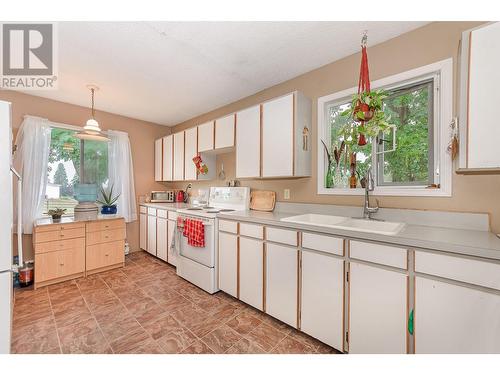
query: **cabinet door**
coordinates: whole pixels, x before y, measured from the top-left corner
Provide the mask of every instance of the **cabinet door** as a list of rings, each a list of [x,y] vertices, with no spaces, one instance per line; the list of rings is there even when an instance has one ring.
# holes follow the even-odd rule
[[[162,162],[163,164],[163,140],[158,138],[155,142],[155,181],[161,181],[163,180],[162,175],[163,167]]]
[[[210,151],[214,149],[214,122],[212,121],[198,126],[198,152]]]
[[[260,129],[260,106],[255,106],[239,112],[236,114],[236,177],[239,178],[260,177],[260,150],[261,146]]]
[[[184,180],[196,180],[197,178],[196,167],[192,159],[197,155],[197,128],[195,127],[189,129],[185,131],[185,173]]]
[[[293,107],[294,95],[290,93],[289,95],[264,103],[262,109],[262,177],[274,177],[293,176],[293,153],[294,111]]]
[[[147,228],[148,236],[147,234],[148,239],[147,244],[147,251],[151,254],[155,256],[157,255],[157,220],[156,216],[148,216],[148,223]]]
[[[344,261],[342,259],[307,251],[302,251],[302,278],[301,301],[301,330],[306,333],[335,348],[341,351],[343,350],[344,285]]]
[[[237,298],[237,277],[238,245],[237,243],[238,239],[236,235],[220,232],[219,233],[219,288],[225,292]]]
[[[140,248],[143,250],[147,250],[147,224],[148,216],[145,214],[140,214]]]
[[[184,149],[184,132],[182,132],[173,134],[174,152],[173,175],[173,180],[178,181],[184,180],[184,154],[185,156]]]
[[[416,276],[415,295],[415,353],[441,353],[445,354],[466,353],[500,353],[500,327],[499,323],[500,296],[498,295],[439,281],[432,280]]]
[[[173,135],[168,136],[163,138],[163,181],[173,181]]]
[[[275,244],[267,243],[266,248],[266,312],[270,315],[294,327],[297,327],[297,287],[298,265],[297,261],[298,255],[298,250],[294,248]]]
[[[358,263],[350,262],[349,291],[349,353],[406,353],[407,304],[407,278],[406,274]]]
[[[240,254],[239,263],[239,299],[260,310],[263,310],[263,241],[240,237],[239,250]]]
[[[167,262],[168,252],[168,238],[167,219],[158,217],[157,220],[157,257]]]
[[[168,260],[167,258],[168,263],[174,266],[177,266],[177,262],[178,256],[176,251],[172,249],[171,250],[171,246],[174,234],[174,230],[176,225],[176,221],[170,220],[168,220],[167,227],[167,236],[168,256]]]
[[[232,147],[234,146],[234,136],[235,118],[235,114],[230,115],[222,118],[215,121],[215,149],[218,149]]]

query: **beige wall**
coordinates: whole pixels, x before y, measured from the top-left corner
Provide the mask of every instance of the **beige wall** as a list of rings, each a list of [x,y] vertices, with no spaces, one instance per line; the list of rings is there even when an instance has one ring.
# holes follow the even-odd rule
[[[283,189],[287,188],[291,189],[291,202],[302,202],[351,205],[361,206],[363,197],[353,196],[325,196],[317,194],[316,171],[316,149],[317,99],[322,96],[355,86],[359,72],[360,54],[355,54],[290,80],[238,101],[175,126],[173,132],[178,131],[253,105],[282,94],[298,89],[313,100],[313,174],[312,178],[279,180],[252,180],[242,181],[242,185],[258,189],[269,189],[277,192],[279,201],[283,201]],[[454,59],[455,77],[457,77],[457,57],[461,32],[481,23],[478,22],[436,22],[428,25],[368,49],[370,68],[370,79],[375,80],[451,57]],[[477,212],[485,212],[490,214],[492,230],[500,233],[500,176],[465,176],[453,175],[453,194],[451,198],[415,197],[379,197],[381,207]],[[235,177],[235,160],[234,153],[218,156],[217,167],[219,171],[223,161],[228,180]],[[195,183],[194,188],[215,185],[214,181],[206,183]],[[455,98],[454,112],[456,115],[457,83],[455,78],[454,86]],[[179,183],[170,185],[182,189],[186,184]]]
[[[164,187],[154,182],[154,140],[170,133],[170,128],[151,123],[101,111],[96,111],[96,117],[103,130],[120,130],[128,133],[130,139],[133,159],[136,196],[144,195],[155,189]],[[0,100],[12,102],[12,109],[14,136],[19,128],[25,114],[39,116],[53,121],[77,126],[85,123],[91,114],[89,108],[74,105],[11,91],[0,91]],[[139,250],[139,221],[127,224],[127,236],[132,251]],[[31,242],[31,236],[25,236],[24,242],[26,260],[33,258]]]

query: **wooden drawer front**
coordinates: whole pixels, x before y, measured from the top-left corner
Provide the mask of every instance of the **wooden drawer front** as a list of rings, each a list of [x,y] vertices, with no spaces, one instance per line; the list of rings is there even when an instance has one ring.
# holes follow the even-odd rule
[[[500,290],[500,264],[465,258],[425,252],[415,251],[415,271],[446,278],[469,283]]]
[[[157,209],[155,208],[149,208],[148,206],[148,215],[156,216],[157,214]]]
[[[123,240],[112,242],[87,246],[86,255],[86,266],[87,270],[92,270],[113,265],[124,262],[124,244]]]
[[[87,246],[102,243],[106,243],[115,241],[124,240],[125,238],[125,229],[124,228],[120,229],[116,229],[104,231],[95,232],[87,233],[86,242],[87,240]]]
[[[404,269],[407,269],[407,250],[402,248],[388,246],[372,243],[354,241],[350,241],[350,257],[357,259]]]
[[[177,212],[173,211],[168,211],[168,219],[171,220],[177,220],[178,215]]]
[[[145,206],[140,206],[140,213],[148,214],[147,213],[147,207]]]
[[[238,223],[234,221],[219,220],[219,230],[236,234],[238,231]]]
[[[63,230],[76,229],[83,228],[85,227],[85,223],[81,222],[76,222],[72,223],[54,224],[38,226],[34,229],[36,233],[50,232],[54,231]]]
[[[57,230],[48,232],[41,232],[43,233],[35,232],[35,243],[51,242],[59,240],[76,238],[85,237],[85,226],[80,228],[70,229],[65,228],[61,230]]]
[[[259,225],[243,223],[240,223],[239,234],[245,236],[252,237],[260,239],[263,239],[263,226]]]
[[[124,219],[113,220],[107,219],[102,220],[88,223],[86,227],[86,233],[93,232],[107,230],[123,228],[125,228],[125,223]]]
[[[293,246],[298,246],[298,235],[297,231],[282,229],[266,227],[266,239],[269,241],[281,243]]]
[[[343,256],[344,254],[344,240],[340,238],[333,237],[315,234],[309,233],[302,233],[302,247],[305,248]]]
[[[85,248],[74,249],[38,254],[35,255],[35,278],[36,282],[42,282],[82,272],[85,270]]]
[[[167,213],[169,213],[165,210],[162,210],[158,209],[157,212],[157,216],[162,218],[166,218],[168,217]]]
[[[40,243],[35,245],[35,254],[47,253],[48,252],[64,250],[73,249],[81,249],[85,247],[85,238],[81,237],[83,238],[79,238],[64,240],[49,242]]]

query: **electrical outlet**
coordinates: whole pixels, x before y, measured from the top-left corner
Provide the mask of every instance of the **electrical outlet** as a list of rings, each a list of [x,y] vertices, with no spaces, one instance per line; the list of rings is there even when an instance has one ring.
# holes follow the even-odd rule
[[[284,189],[284,198],[285,200],[289,200],[290,198],[290,189]]]

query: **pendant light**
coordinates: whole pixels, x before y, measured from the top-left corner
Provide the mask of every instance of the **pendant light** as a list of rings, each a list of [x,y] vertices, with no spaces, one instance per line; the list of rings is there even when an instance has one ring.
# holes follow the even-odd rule
[[[95,116],[94,101],[95,92],[99,90],[98,86],[92,85],[87,85],[87,87],[91,92],[91,108],[92,118],[87,121],[85,126],[83,127],[84,131],[77,133],[75,137],[86,140],[103,141],[110,141],[109,138],[104,135],[103,134],[99,126],[99,123],[95,120]]]

